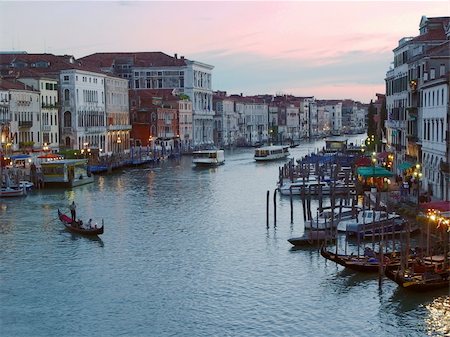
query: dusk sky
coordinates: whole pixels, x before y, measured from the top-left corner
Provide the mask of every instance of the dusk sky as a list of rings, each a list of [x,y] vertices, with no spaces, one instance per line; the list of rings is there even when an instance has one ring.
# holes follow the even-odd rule
[[[97,52],[124,52],[159,51],[172,55],[176,53],[189,59],[213,65],[213,89],[248,95],[267,93],[272,94],[281,93],[302,96],[314,96],[318,99],[339,99],[350,98],[366,102],[375,98],[375,93],[384,93],[384,78],[393,58],[392,51],[402,37],[419,35],[419,24],[422,14],[429,17],[450,15],[448,1],[424,1],[318,2],[295,1],[291,2],[237,2],[233,1],[223,2],[210,1],[200,2],[111,1],[93,2],[10,2],[0,1],[0,51],[25,51],[32,53],[70,54],[78,58]]]

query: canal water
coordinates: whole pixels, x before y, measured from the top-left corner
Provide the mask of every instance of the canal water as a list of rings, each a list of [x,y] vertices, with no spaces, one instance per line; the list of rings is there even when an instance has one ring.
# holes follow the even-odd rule
[[[226,164],[217,168],[193,169],[190,156],[164,162],[159,165],[125,169],[106,176],[96,176],[95,183],[70,190],[55,189],[33,192],[23,199],[0,200],[0,336],[447,336],[450,332],[450,300],[447,291],[420,295],[407,293],[386,278],[379,289],[377,275],[364,275],[346,270],[322,258],[315,247],[294,251],[286,239],[303,233],[302,204],[297,200],[294,205],[294,223],[290,223],[290,199],[276,195],[277,225],[274,229],[273,195],[281,162],[255,163],[252,149],[226,150]],[[99,241],[67,233],[57,219],[57,208],[68,212],[68,204],[75,200],[79,217],[105,223],[105,232]],[[323,140],[290,149],[296,159],[323,146]],[[266,192],[270,190],[270,229],[266,228]]]

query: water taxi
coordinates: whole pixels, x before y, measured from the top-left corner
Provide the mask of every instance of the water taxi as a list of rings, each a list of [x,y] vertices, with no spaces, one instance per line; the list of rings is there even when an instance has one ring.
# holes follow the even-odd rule
[[[192,163],[196,165],[197,166],[216,166],[224,164],[225,160],[224,155],[224,150],[201,150],[199,151],[194,151],[193,154]]]
[[[272,160],[283,159],[289,156],[289,146],[279,145],[269,145],[271,146],[266,146],[258,148],[255,149],[254,159],[257,161],[268,161]]]

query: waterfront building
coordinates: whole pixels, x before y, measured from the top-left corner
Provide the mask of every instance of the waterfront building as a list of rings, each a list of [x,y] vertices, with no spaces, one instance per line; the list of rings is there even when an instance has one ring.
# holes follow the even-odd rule
[[[105,91],[105,81],[106,75],[88,71],[76,69],[61,70],[60,75],[61,104],[62,108],[61,112],[61,138],[62,142],[66,148],[75,149],[79,150],[85,154],[92,151],[100,153],[105,152],[111,152],[106,147],[106,139],[107,131],[106,126]]]
[[[401,39],[397,47],[393,50],[394,54],[393,66],[386,72],[386,99],[387,119],[385,123],[386,129],[387,151],[395,152],[394,161],[394,169],[397,174],[402,174],[407,169],[418,164],[422,164],[423,156],[422,152],[423,134],[420,130],[423,120],[428,118],[422,113],[424,101],[422,86],[431,76],[431,69],[425,68],[424,58],[432,49],[445,43],[448,39],[447,33],[450,17],[428,18],[424,16],[420,21],[419,30],[420,34],[415,37],[406,37]]]
[[[449,142],[448,138],[449,124],[449,88],[450,48],[449,41],[441,45],[430,49],[422,59],[421,67],[425,69],[420,85],[420,95],[422,98],[422,103],[419,109],[420,122],[419,129],[421,135],[422,169],[422,189],[439,199],[449,200],[449,161],[448,152]],[[417,131],[413,128],[413,132]]]
[[[9,109],[9,92],[7,89],[0,86],[0,154],[4,154],[8,152],[11,148],[12,142],[12,136],[10,132],[11,115]]]
[[[105,76],[105,101],[106,125],[106,136],[105,153],[109,156],[113,155],[128,154],[130,151],[130,136],[131,128],[129,112],[128,80],[119,77]]]
[[[6,126],[8,119],[4,117],[5,125],[2,133],[5,141],[4,146],[9,151],[31,151],[35,148],[41,148],[42,144],[42,137],[40,131],[40,101],[39,92],[35,90],[23,83],[15,80],[10,80],[0,79],[0,90],[8,92],[8,102],[4,102],[4,111],[7,112],[6,103],[9,104],[9,126]],[[4,134],[6,129],[9,129],[9,137]]]
[[[319,136],[318,127],[318,112],[317,103],[313,95],[312,97],[305,97],[300,99],[300,115],[301,133],[302,137],[313,138]]]
[[[237,140],[239,127],[238,124],[238,115],[235,110],[235,101],[231,98],[227,96],[226,92],[219,91],[214,93],[213,100],[213,107],[215,112],[214,123],[214,143],[220,146],[229,146],[234,145]]]
[[[19,81],[40,92],[40,102],[41,107],[40,116],[40,133],[42,137],[38,145],[37,143],[35,147],[43,145],[42,146],[41,150],[55,152],[59,152],[59,124],[58,119],[60,106],[58,96],[58,80],[54,78],[42,76],[29,72],[23,73],[22,71],[22,77],[18,78]]]
[[[181,95],[174,98],[174,106],[178,111],[179,131],[178,131],[180,146],[182,152],[190,152],[193,147],[193,137],[192,139],[193,131],[193,111],[192,102],[185,96]]]
[[[213,143],[213,120],[214,114],[212,100],[212,74],[213,66],[199,62],[185,59],[182,55],[179,59],[176,53],[173,57],[161,52],[148,52],[128,53],[97,53],[81,58],[81,62],[105,72],[127,79],[131,90],[160,89],[176,89],[178,93],[187,95],[192,103],[193,110],[192,133],[192,141],[194,146],[201,146]]]
[[[289,104],[286,108],[286,129],[287,131],[286,138],[292,140],[292,141],[296,141],[300,139],[300,111],[299,107],[294,104]]]

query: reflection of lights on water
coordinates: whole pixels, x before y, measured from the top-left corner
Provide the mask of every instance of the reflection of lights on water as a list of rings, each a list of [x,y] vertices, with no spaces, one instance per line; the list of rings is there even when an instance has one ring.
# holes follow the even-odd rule
[[[429,336],[450,336],[450,297],[446,296],[442,296],[444,297],[437,298],[430,304],[426,305],[426,309],[428,310],[428,314],[425,320]]]
[[[7,205],[6,204],[1,204],[0,207],[1,205],[0,209],[3,211],[6,211],[7,207]]]

